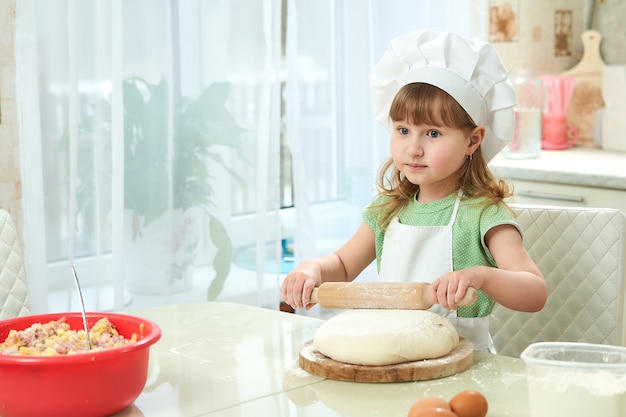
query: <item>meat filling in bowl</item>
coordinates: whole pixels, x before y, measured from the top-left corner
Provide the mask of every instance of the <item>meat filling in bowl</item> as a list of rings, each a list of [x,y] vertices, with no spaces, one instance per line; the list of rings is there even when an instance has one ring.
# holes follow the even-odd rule
[[[19,331],[11,330],[5,341],[0,344],[0,354],[9,355],[51,356],[64,355],[69,355],[89,352],[84,330],[71,330],[64,317],[58,320],[45,323],[34,323],[29,328]],[[133,334],[131,338],[127,339],[118,333],[114,325],[105,317],[97,321],[95,325],[88,331],[92,347],[91,351],[99,351],[131,344],[137,342],[137,335]]]

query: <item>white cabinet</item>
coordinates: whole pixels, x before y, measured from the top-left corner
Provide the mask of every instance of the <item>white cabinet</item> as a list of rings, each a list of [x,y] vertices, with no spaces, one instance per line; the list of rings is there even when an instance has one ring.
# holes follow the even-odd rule
[[[562,151],[542,151],[540,157],[535,159],[508,159],[498,156],[491,161],[490,168],[497,177],[507,180],[514,188],[514,197],[510,200],[516,203],[582,207],[618,208],[626,214],[626,153],[613,152],[590,148],[575,148]]]
[[[514,189],[514,196],[510,201],[515,203],[581,207],[590,207],[617,208],[626,214],[626,190],[611,189],[564,184],[512,179],[508,179]]]

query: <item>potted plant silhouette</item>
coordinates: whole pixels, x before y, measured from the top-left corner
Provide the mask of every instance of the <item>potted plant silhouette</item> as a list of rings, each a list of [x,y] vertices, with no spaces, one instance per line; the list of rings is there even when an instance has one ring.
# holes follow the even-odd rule
[[[214,299],[219,293],[230,270],[233,253],[231,240],[215,212],[215,193],[211,184],[213,168],[224,169],[243,187],[244,182],[228,165],[222,157],[224,149],[233,149],[243,161],[241,135],[245,131],[236,122],[226,106],[230,87],[228,83],[214,83],[203,89],[195,99],[182,96],[172,98],[167,81],[163,79],[155,84],[136,77],[123,80],[124,118],[124,201],[127,236],[124,253],[127,284],[131,291],[154,293],[176,291],[188,287],[183,281],[193,269],[199,243],[199,225],[195,224],[204,218],[197,213],[204,213],[208,222],[209,236],[216,252],[213,265],[215,273],[208,292],[209,298]],[[80,164],[81,155],[94,155],[94,146],[99,146],[97,154],[103,157],[98,175],[111,175],[110,147],[111,133],[110,125],[101,122],[110,112],[110,103],[97,105],[100,115],[83,118],[79,127],[79,185],[77,191],[77,206],[80,213],[89,216],[93,211],[95,170],[92,163]],[[173,257],[161,256],[154,252],[157,238],[162,235],[164,241],[157,250],[179,254]],[[158,283],[152,275],[155,270],[169,270],[167,281]],[[101,213],[110,213],[111,200],[100,198]],[[138,260],[143,251],[148,259]],[[171,265],[163,264],[171,259]]]

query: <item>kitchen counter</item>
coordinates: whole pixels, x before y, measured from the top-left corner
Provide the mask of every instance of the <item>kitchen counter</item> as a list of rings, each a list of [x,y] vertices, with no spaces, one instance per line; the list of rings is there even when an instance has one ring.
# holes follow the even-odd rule
[[[474,364],[468,370],[453,376],[428,381],[397,383],[356,383],[331,380],[312,375],[299,368],[297,358],[302,345],[312,337],[323,321],[319,319],[244,305],[218,302],[201,302],[162,306],[130,311],[129,313],[150,319],[159,324],[163,333],[162,339],[151,348],[148,379],[144,391],[131,407],[117,413],[114,417],[178,417],[207,416],[226,417],[259,416],[285,417],[364,416],[405,417],[411,405],[423,396],[440,396],[446,399],[463,390],[473,389],[482,392],[489,401],[489,417],[529,417],[525,365],[520,359],[475,351]]]
[[[570,149],[554,151],[542,150],[539,158],[533,159],[507,159],[500,154],[490,162],[489,166],[496,176],[506,179],[522,180],[575,185],[579,186],[596,187],[620,190],[626,190],[626,153],[611,152],[593,148],[575,147]]]

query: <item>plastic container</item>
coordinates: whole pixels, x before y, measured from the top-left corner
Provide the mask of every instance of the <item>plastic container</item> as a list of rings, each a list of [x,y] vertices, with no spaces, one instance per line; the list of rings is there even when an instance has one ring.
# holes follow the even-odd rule
[[[626,348],[617,346],[579,343],[544,342],[532,344],[522,352],[521,357],[525,362],[527,369],[530,417],[588,417],[592,416],[613,417],[626,417]]]
[[[530,70],[520,70],[511,74],[511,78],[515,89],[516,99],[516,106],[514,107],[515,123],[514,137],[507,145],[504,150],[504,156],[511,159],[526,159],[539,157],[541,149],[542,133],[542,124],[543,108],[546,97],[546,87],[543,81],[536,77],[534,72]]]
[[[0,355],[0,417],[66,417],[70,416],[91,417],[106,417],[131,405],[142,391],[147,379],[150,346],[160,339],[162,330],[154,323],[143,318],[122,314],[89,312],[87,318],[90,329],[101,317],[107,317],[121,335],[129,339],[134,332],[139,336],[136,343],[107,350],[63,356],[20,356]],[[27,316],[0,321],[0,342],[4,342],[11,329],[22,330],[35,323],[45,323],[65,317],[72,330],[83,330],[81,313],[69,312]]]

